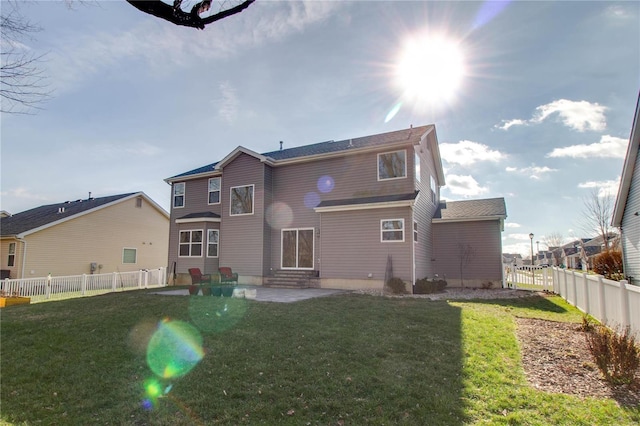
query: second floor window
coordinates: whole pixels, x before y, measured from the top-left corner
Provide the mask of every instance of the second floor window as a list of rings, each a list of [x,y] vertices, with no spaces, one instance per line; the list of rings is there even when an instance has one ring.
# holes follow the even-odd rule
[[[244,215],[253,214],[254,210],[254,185],[247,185],[245,186],[231,187],[230,191],[230,215]]]
[[[437,189],[436,182],[433,176],[430,176],[430,184],[431,198],[432,202],[434,205],[437,204]]]
[[[179,183],[173,183],[173,208],[181,208],[185,206],[185,185],[184,181]]]
[[[407,174],[406,165],[406,151],[403,150],[398,151],[378,154],[378,180],[405,178]]]
[[[415,153],[414,158],[415,179],[417,182],[421,182],[421,174],[420,157],[418,153]]]
[[[179,257],[202,257],[203,230],[189,230],[187,231],[180,231],[179,250]]]
[[[220,199],[221,177],[216,177],[214,178],[210,178],[208,182],[208,204],[220,204]]]
[[[8,257],[7,264],[10,268],[11,267],[15,266],[15,259],[16,243],[11,242],[13,243],[9,243],[8,252]]]

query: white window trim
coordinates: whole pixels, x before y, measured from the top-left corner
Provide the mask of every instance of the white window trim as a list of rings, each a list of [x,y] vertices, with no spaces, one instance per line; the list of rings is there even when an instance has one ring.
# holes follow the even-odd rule
[[[405,222],[404,218],[394,218],[390,219],[380,219],[380,241],[383,243],[400,243],[405,241]],[[402,231],[402,240],[384,240],[383,236],[384,232],[397,232]],[[402,228],[393,230],[385,229],[383,227],[383,223],[388,221],[400,221],[402,224]]]
[[[414,243],[417,243],[419,234],[418,231],[418,223],[415,219],[413,222],[414,229],[413,227],[413,239]]]
[[[138,263],[137,260],[138,260],[137,255],[137,248],[131,247],[123,247],[122,252],[122,264],[134,265]],[[132,262],[126,262],[125,264],[125,250],[134,250],[135,252],[135,262],[131,263]]]
[[[16,250],[16,246],[17,246],[15,242],[10,242],[8,246],[7,266],[10,267],[15,267]],[[11,249],[11,248],[13,247],[13,253]],[[13,259],[13,262],[9,261]]]
[[[216,205],[220,204],[221,200],[222,186],[221,177],[215,177],[213,178],[209,178],[208,182],[208,186],[207,199],[208,205]],[[212,179],[218,179],[220,182],[219,188],[221,188],[216,191],[219,192],[219,201],[215,203],[210,203],[209,201],[211,192],[217,192],[209,190],[209,184]]]
[[[376,160],[376,172],[378,181],[386,181],[402,179],[407,179],[407,149],[402,149],[400,150],[392,151],[380,153],[377,154]],[[383,155],[396,153],[397,152],[403,152],[405,157],[404,164],[404,176],[399,177],[385,178],[380,178],[380,166],[379,168],[380,160],[380,156]]]
[[[432,176],[434,175],[430,175],[430,184],[431,198],[432,204],[437,205],[438,203],[437,184],[436,179]],[[431,186],[433,183],[433,187]]]
[[[255,184],[250,184],[246,185],[239,185],[230,187],[229,211],[229,215],[232,216],[245,216],[254,215],[255,211]],[[232,213],[232,208],[233,204],[232,200],[233,194],[233,189],[236,188],[243,188],[245,187],[252,187],[252,209],[251,213]]]
[[[418,152],[414,152],[414,170],[415,178],[416,182],[421,183],[421,160],[420,156]]]
[[[203,257],[204,253],[204,229],[187,229],[183,230],[178,230],[178,258],[199,258]],[[191,245],[193,244],[191,236],[193,232],[198,232],[198,231],[202,232],[203,237],[203,241],[199,242],[202,246],[200,255],[191,255]],[[183,232],[190,232],[189,253],[189,255],[185,256],[180,254],[180,247],[183,243],[180,242],[180,234]]]
[[[186,204],[186,183],[184,182],[177,182],[173,184],[172,195],[172,206],[174,209],[179,208],[184,208]],[[176,206],[176,195],[175,190],[176,192],[176,186],[182,184],[183,186],[183,194],[182,192],[183,201],[182,206]]]
[[[207,232],[207,244],[206,257],[209,258],[219,258],[220,250],[220,230],[218,229],[208,229]],[[214,244],[217,245],[217,255],[215,256],[209,256],[209,250],[208,250],[210,243],[211,245],[209,238],[209,232],[212,231],[217,232],[218,236],[218,241]]]
[[[309,227],[303,228],[285,228],[281,229],[280,250],[280,263],[281,269],[286,270],[315,270],[315,261],[316,245],[315,240],[316,236],[316,232],[315,228]],[[312,231],[313,235],[312,239],[313,243],[312,252],[312,267],[287,267],[283,266],[284,234],[287,231],[296,231],[296,262],[297,264],[298,250],[298,246],[299,232],[302,231],[308,231],[308,230]]]

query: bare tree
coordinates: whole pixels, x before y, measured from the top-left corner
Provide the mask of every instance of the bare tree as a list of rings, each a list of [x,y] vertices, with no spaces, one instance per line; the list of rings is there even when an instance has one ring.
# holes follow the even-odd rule
[[[610,226],[614,205],[614,200],[612,195],[607,192],[602,193],[597,189],[593,189],[588,197],[584,201],[584,205],[582,213],[583,217],[582,229],[589,234],[596,232],[603,238],[603,242],[605,246],[605,250],[609,250],[609,240],[610,234],[614,229]]]
[[[182,0],[173,0],[173,6],[160,0],[126,0],[132,5],[141,11],[170,22],[176,25],[202,29],[207,25],[230,16],[241,12],[250,6],[256,0],[220,0],[215,3],[218,5],[218,11],[208,16],[200,17],[212,8],[212,0],[203,0],[197,3],[187,12],[182,9]]]
[[[564,244],[565,238],[560,231],[555,231],[548,234],[543,237],[543,242],[547,245],[549,252],[550,250],[555,261],[555,265],[560,265],[561,261],[562,252],[558,249]]]
[[[463,279],[464,269],[471,263],[475,257],[475,250],[472,246],[468,244],[458,243],[457,250],[457,255],[459,262],[460,277],[461,281],[461,285],[464,289],[464,277]]]
[[[34,54],[23,49],[22,40],[29,38],[35,33],[41,30],[38,26],[33,24],[20,14],[16,4],[11,2],[4,3],[0,17],[1,50],[0,57],[0,96],[1,100],[0,113],[29,113],[38,108],[50,95],[41,65],[44,54]]]

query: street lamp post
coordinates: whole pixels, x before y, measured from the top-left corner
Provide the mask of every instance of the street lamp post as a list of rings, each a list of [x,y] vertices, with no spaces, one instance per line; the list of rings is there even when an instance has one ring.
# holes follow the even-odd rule
[[[534,234],[530,232],[529,237],[531,241],[531,263],[532,267],[534,265],[533,254],[533,240]]]

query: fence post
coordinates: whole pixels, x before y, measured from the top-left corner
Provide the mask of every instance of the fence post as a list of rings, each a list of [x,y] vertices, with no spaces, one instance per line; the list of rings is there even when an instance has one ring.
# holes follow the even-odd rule
[[[46,291],[46,299],[50,299],[51,295],[51,285],[52,277],[50,272],[47,277],[47,283],[45,293]]]
[[[148,288],[148,284],[149,276],[150,273],[149,270],[145,270],[144,273],[144,287],[145,289]]]
[[[589,285],[588,277],[586,272],[582,272],[583,278],[584,291],[585,295],[584,297],[585,301],[585,313],[589,315],[591,311],[590,308]]]
[[[597,279],[598,281],[598,296],[599,302],[600,318],[600,323],[605,324],[608,322],[606,312],[605,294],[604,289],[604,283],[602,275],[598,275]]]
[[[117,288],[117,272],[113,272],[112,283],[112,291],[115,292]]]
[[[87,276],[86,274],[82,274],[81,289],[81,294],[84,296],[86,292]]]
[[[548,292],[548,282],[547,284],[548,276],[548,268],[543,268],[543,290],[544,292]]]
[[[628,291],[626,287],[628,280],[622,280],[619,282],[620,286],[620,296],[621,318],[621,326],[623,330],[630,325],[629,306],[629,302]]]
[[[158,285],[161,286],[162,286],[165,281],[164,282],[165,273],[165,269],[164,267],[160,267],[159,269],[158,280]]]
[[[576,273],[575,271],[571,271],[572,278],[573,296],[573,305],[576,306],[577,306],[577,286]]]

